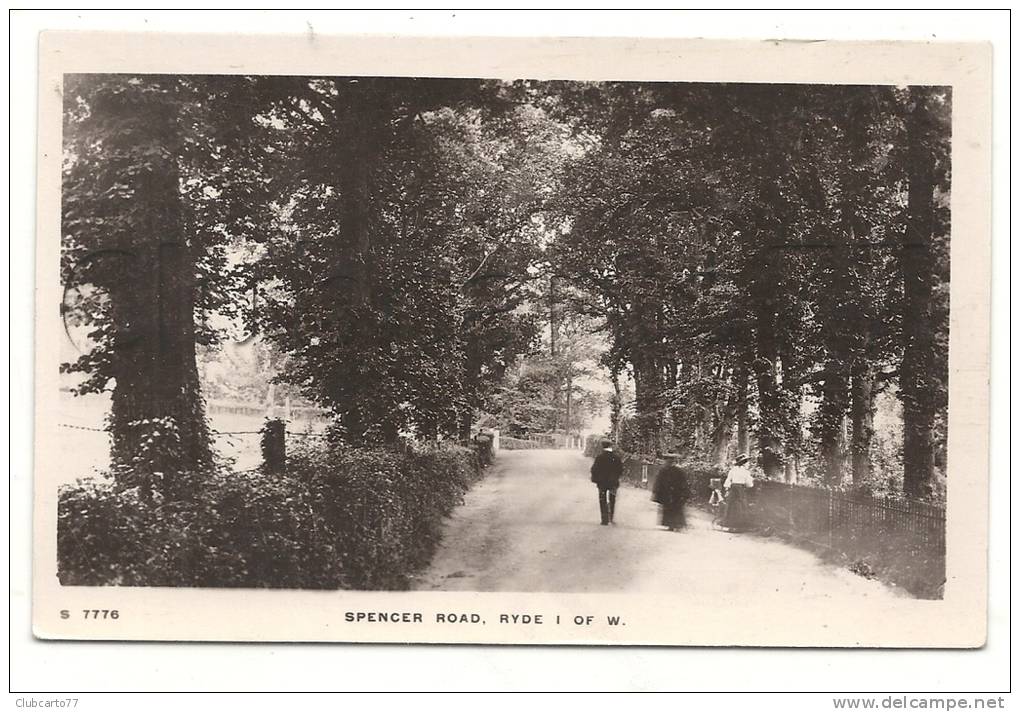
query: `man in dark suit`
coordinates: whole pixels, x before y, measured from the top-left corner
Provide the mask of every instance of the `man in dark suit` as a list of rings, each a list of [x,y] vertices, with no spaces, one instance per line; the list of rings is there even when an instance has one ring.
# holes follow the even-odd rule
[[[613,449],[611,441],[605,439],[602,443],[602,451],[595,457],[591,470],[591,481],[598,486],[601,525],[610,525],[613,521],[617,491],[622,473],[622,462]]]

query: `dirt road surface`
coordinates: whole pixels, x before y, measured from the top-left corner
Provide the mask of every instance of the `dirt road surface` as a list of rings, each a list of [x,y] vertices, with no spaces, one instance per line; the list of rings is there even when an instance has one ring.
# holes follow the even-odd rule
[[[430,567],[415,578],[414,587],[421,590],[536,592],[626,592],[688,594],[696,598],[741,595],[813,600],[839,598],[852,600],[902,597],[899,591],[821,561],[813,554],[775,539],[746,534],[733,534],[713,528],[708,514],[688,508],[689,529],[675,534],[658,527],[657,508],[646,490],[625,486],[620,487],[614,526],[600,526],[596,488],[589,480],[590,459],[575,451],[557,450],[501,451],[493,467],[447,522],[442,543]]]

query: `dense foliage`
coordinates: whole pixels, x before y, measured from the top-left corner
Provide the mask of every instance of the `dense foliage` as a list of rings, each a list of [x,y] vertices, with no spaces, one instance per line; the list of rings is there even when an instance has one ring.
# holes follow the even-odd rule
[[[214,343],[219,335],[204,320],[213,309],[228,314],[236,311],[237,278],[231,267],[227,246],[253,237],[257,225],[264,223],[260,152],[253,139],[249,108],[258,102],[254,82],[245,78],[102,75],[67,75],[64,90],[64,153],[61,274],[65,292],[61,307],[70,335],[75,329],[80,356],[62,368],[82,376],[77,393],[96,393],[112,387],[111,421],[113,472],[127,484],[142,484],[144,494],[175,479],[170,474],[209,467],[212,457],[196,360],[196,345]]]
[[[447,446],[403,452],[372,450],[309,449],[294,456],[285,475],[217,471],[188,476],[196,480],[185,495],[174,499],[144,498],[137,488],[120,489],[110,481],[85,480],[60,490],[58,515],[58,575],[63,585],[108,585],[227,587],[405,589],[408,574],[427,562],[438,539],[443,517],[456,505],[481,470],[475,453],[465,448]]]
[[[835,486],[848,479],[861,488],[875,484],[875,399],[883,392],[896,393],[903,405],[903,465],[899,487],[917,497],[940,489],[947,385],[948,283],[949,91],[942,88],[715,85],[564,84],[549,102],[591,148],[569,165],[558,200],[566,229],[555,244],[554,265],[588,296],[577,307],[602,320],[611,344],[605,360],[615,382],[628,372],[635,385],[634,413],[622,431],[633,430],[633,448],[646,453],[677,448],[696,458],[719,462],[755,444],[759,466],[772,478],[812,476]]]
[[[187,498],[190,472],[213,470],[196,353],[224,338],[223,321],[241,322],[273,345],[265,362],[275,378],[333,415],[333,441],[351,446],[394,446],[401,437],[465,440],[481,413],[513,433],[580,429],[599,406],[583,383],[600,364],[609,372],[613,428],[644,454],[671,447],[715,464],[752,447],[767,476],[870,487],[889,477],[875,467],[894,461],[902,470],[894,486],[917,497],[938,491],[944,464],[947,391],[950,91],[940,87],[532,82],[456,79],[70,75],[65,82],[65,152],[62,268],[68,333],[85,332],[80,356],[64,367],[81,376],[80,393],[112,389],[113,470],[122,488],[139,487],[143,500]],[[886,395],[898,399],[898,457],[876,440],[876,402]],[[592,331],[607,345],[597,359],[584,341]],[[221,378],[222,392],[252,390]]]
[[[473,412],[518,353],[525,350],[536,333],[533,319],[515,312],[528,295],[529,267],[537,251],[537,211],[551,184],[550,155],[557,150],[556,136],[538,110],[505,108],[497,83],[361,79],[298,81],[274,109],[267,135],[286,156],[275,179],[278,215],[258,267],[270,284],[269,334],[294,358],[285,378],[302,386],[310,397],[334,410],[347,442],[392,442],[402,430],[429,438],[468,434]]]

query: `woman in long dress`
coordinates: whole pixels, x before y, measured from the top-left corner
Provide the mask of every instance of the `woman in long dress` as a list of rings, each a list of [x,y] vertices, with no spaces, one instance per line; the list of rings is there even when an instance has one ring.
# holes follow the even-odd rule
[[[754,479],[749,469],[745,466],[749,456],[741,454],[736,458],[735,463],[729,470],[723,486],[726,491],[726,514],[722,525],[730,530],[739,531],[747,529],[750,525],[750,513],[748,503],[748,490],[754,486]]]
[[[678,457],[677,453],[667,453],[665,457],[668,463],[658,472],[653,490],[653,500],[661,506],[661,524],[670,531],[679,531],[686,526],[684,507],[690,496],[690,488],[687,473],[675,464]]]

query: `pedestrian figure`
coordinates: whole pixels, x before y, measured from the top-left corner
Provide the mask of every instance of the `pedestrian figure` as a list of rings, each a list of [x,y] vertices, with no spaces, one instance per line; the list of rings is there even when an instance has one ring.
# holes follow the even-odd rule
[[[724,485],[727,492],[726,499],[726,511],[723,526],[734,531],[741,531],[747,529],[750,525],[750,516],[747,490],[754,486],[754,480],[750,471],[745,465],[749,459],[747,455],[742,454],[737,456],[735,463],[729,470]]]
[[[617,491],[622,473],[622,462],[613,450],[612,442],[605,439],[602,443],[602,450],[595,458],[591,468],[591,480],[598,488],[601,525],[610,525],[613,521]]]
[[[667,453],[665,457],[667,464],[659,472],[656,478],[653,490],[653,500],[661,506],[661,524],[670,531],[679,531],[686,526],[684,507],[690,496],[690,485],[688,473],[676,464],[679,457],[678,453]]]

